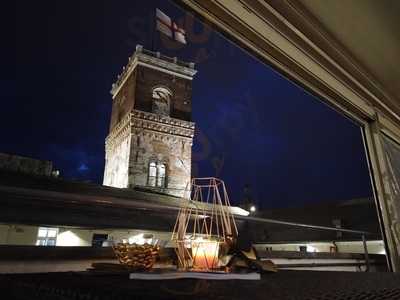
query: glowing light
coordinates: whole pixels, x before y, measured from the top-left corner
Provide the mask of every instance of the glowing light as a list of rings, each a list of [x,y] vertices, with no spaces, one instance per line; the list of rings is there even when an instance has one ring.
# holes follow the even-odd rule
[[[256,210],[256,208],[253,204],[250,208],[251,213],[252,212],[255,212]]]
[[[148,244],[152,244],[153,240],[153,236],[151,235],[150,237],[145,235],[144,233],[140,233],[140,234],[135,235],[128,238],[129,245],[130,244],[135,244],[142,245],[147,243]]]
[[[197,218],[202,219],[209,218],[209,216],[201,214],[200,214],[196,216]]]
[[[193,267],[197,269],[202,269],[207,270],[219,267],[218,266],[219,243],[216,241],[206,240],[199,238],[192,242]]]
[[[84,246],[88,245],[88,242],[79,237],[77,234],[69,230],[63,232],[58,234],[57,239],[57,246]]]
[[[317,252],[317,248],[314,247],[310,245],[307,245],[306,247],[306,251],[309,252]]]

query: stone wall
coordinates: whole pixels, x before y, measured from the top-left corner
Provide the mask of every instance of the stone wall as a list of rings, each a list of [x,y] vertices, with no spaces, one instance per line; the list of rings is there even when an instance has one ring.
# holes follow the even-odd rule
[[[128,188],[128,175],[130,159],[131,136],[130,121],[131,116],[129,114],[117,124],[106,140],[105,163],[104,177],[103,184],[109,186],[121,188]]]
[[[151,188],[157,191],[180,197],[185,189],[191,178],[191,155],[192,141],[194,133],[194,123],[149,113],[134,110],[116,126],[114,130],[109,136],[106,141],[106,159],[104,179],[104,185],[122,188],[147,187],[149,164],[152,161],[166,164],[166,183],[164,188]]]
[[[191,120],[191,107],[192,85],[191,80],[180,78],[168,73],[162,72],[143,66],[138,66],[138,72],[135,98],[136,98],[134,109],[152,113],[152,101],[153,103],[152,92],[153,88],[162,86],[167,88],[172,92],[171,113],[171,117],[189,121]]]
[[[127,77],[126,81],[117,94],[113,99],[112,107],[112,111],[110,123],[110,133],[118,123],[130,112],[131,112],[134,106],[135,101],[136,77],[137,71],[136,69]]]
[[[104,185],[122,188],[126,188],[128,185],[128,172],[130,141],[130,137],[126,137],[126,138],[120,141],[120,143],[107,152],[106,157],[105,171],[104,180]]]
[[[191,174],[190,165],[191,167],[191,141],[183,138],[168,136],[164,134],[156,133],[149,130],[142,130],[137,136],[133,135],[131,145],[131,153],[134,153],[134,159],[131,159],[129,179],[130,187],[139,186],[146,186],[148,178],[149,166],[150,161],[163,163],[167,166],[166,175],[166,183],[165,188],[152,188],[156,190],[179,197],[182,196],[187,184],[190,182]]]

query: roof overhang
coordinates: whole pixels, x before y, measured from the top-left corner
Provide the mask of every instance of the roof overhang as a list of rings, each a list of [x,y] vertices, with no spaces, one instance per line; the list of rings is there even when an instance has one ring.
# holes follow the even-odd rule
[[[358,8],[359,1],[331,2],[312,0],[288,0],[284,1],[270,0],[244,0],[240,1],[220,0],[174,0],[187,9],[195,13],[206,22],[263,62],[275,68],[293,81],[320,97],[340,112],[367,122],[375,120],[377,112],[400,127],[400,78],[399,74],[400,56],[392,53],[400,53],[400,42],[398,29],[398,19],[394,9],[400,5],[394,1],[385,1],[378,4],[374,1],[366,1]],[[375,28],[368,33],[368,40],[361,38],[359,33],[372,26]],[[364,12],[371,17],[353,18],[353,9],[359,16]],[[369,47],[373,43],[375,48]]]

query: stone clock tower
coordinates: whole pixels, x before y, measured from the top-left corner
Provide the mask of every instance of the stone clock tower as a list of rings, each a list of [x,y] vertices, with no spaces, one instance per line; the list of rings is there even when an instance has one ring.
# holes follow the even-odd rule
[[[196,72],[194,64],[163,56],[158,52],[151,52],[138,45],[134,54],[130,57],[127,65],[112,87],[111,93],[113,98],[112,111],[109,133],[105,143],[106,152],[105,161],[104,185],[122,188],[142,187],[176,196],[182,196],[183,192],[191,177],[191,150],[195,125],[191,120],[191,105],[192,79]]]

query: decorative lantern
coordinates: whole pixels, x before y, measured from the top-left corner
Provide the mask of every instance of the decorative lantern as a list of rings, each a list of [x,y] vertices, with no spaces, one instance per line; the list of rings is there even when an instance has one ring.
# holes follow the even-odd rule
[[[181,269],[197,271],[214,271],[220,269],[218,263],[220,254],[229,247],[236,237],[238,233],[234,218],[231,212],[229,198],[223,181],[219,179],[210,177],[212,178],[196,178],[192,179],[191,186],[186,189],[184,197],[185,203],[179,211],[172,236],[172,240],[176,245],[176,251],[178,259],[178,265]]]

